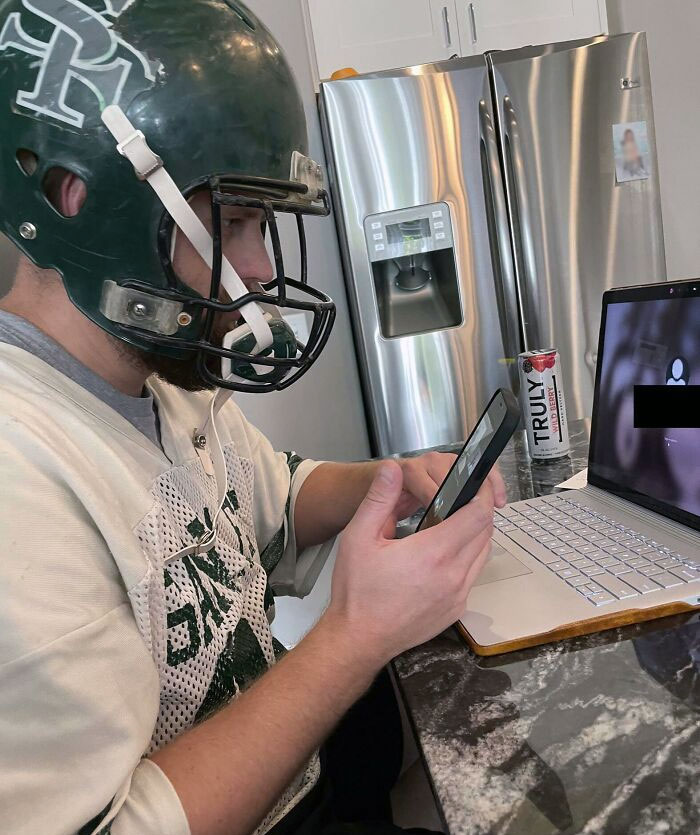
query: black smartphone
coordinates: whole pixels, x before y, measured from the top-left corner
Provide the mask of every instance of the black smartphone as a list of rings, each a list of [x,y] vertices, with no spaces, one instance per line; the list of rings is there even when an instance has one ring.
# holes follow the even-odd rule
[[[476,494],[519,424],[520,412],[518,401],[512,393],[505,389],[499,389],[492,398],[420,522],[416,530],[425,529],[443,521],[470,501]]]

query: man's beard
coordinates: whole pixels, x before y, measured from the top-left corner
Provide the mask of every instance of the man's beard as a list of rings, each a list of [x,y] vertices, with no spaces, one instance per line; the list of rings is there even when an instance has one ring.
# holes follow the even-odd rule
[[[185,359],[178,359],[143,350],[113,337],[119,351],[123,358],[133,365],[148,372],[149,376],[153,374],[168,383],[189,392],[213,390],[216,386],[202,378],[198,370],[197,353],[193,353]],[[229,331],[231,327],[224,327],[215,321],[210,342],[217,347],[222,347],[224,337]],[[204,360],[208,371],[217,377],[221,375],[221,357],[209,353]]]

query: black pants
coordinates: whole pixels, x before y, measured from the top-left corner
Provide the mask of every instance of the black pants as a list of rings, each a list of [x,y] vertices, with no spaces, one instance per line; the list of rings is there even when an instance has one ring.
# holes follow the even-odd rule
[[[384,669],[366,695],[351,708],[321,750],[322,775],[317,786],[269,835],[394,835],[398,834],[431,835],[426,829],[401,830],[392,823],[390,793],[400,773],[403,754],[403,737],[400,715],[388,672]]]

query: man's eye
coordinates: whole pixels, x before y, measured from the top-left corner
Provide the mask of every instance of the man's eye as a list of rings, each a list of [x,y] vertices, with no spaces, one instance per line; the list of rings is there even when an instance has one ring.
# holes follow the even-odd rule
[[[223,226],[229,228],[233,227],[240,224],[240,219],[236,218],[223,218]]]

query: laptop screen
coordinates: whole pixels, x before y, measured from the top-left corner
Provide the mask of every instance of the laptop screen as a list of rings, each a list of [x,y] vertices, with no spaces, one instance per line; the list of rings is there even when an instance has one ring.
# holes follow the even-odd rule
[[[700,530],[700,414],[690,413],[689,404],[697,404],[700,391],[700,280],[696,282],[677,282],[609,291],[604,296],[589,462],[589,483]],[[643,411],[654,413],[649,421]]]

